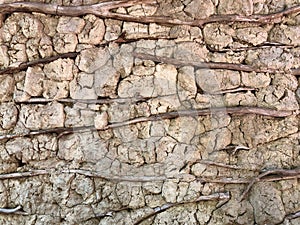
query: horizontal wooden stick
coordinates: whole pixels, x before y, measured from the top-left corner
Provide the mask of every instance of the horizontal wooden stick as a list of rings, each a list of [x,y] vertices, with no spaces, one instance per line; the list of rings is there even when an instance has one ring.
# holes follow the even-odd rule
[[[77,103],[94,104],[101,104],[122,103],[131,103],[142,102],[150,100],[163,98],[168,97],[173,97],[177,95],[175,94],[172,94],[168,95],[163,95],[155,97],[139,97],[115,98],[111,98],[89,99],[80,99],[64,98],[58,99],[52,98],[48,98],[36,97],[24,100],[14,100],[16,104],[46,104],[52,102],[69,103],[73,104]],[[206,93],[212,95],[218,95],[222,94],[240,92],[249,91],[253,91],[257,90],[256,88],[246,87],[237,87],[239,88],[228,89],[211,92]]]
[[[31,177],[41,175],[46,175],[50,174],[50,171],[46,170],[34,170],[30,171],[24,172],[19,172],[4,174],[0,174],[0,180],[8,179],[19,178]]]
[[[287,179],[300,178],[300,168],[297,168],[295,169],[288,170],[284,169],[277,169],[269,170],[260,174],[251,181],[245,190],[242,194],[240,200],[241,201],[244,199],[251,189],[253,185],[257,182],[264,180],[272,181],[281,180]]]
[[[9,208],[0,208],[0,213],[10,214],[14,213],[18,211],[23,207],[20,206],[16,206],[18,207],[7,209]]]
[[[116,182],[120,182],[124,181],[129,182],[163,182],[170,179],[178,179],[178,177],[170,177],[168,178],[164,176],[126,176],[104,175],[103,172],[79,169],[68,169],[57,171],[53,169],[47,169],[43,170],[34,170],[30,171],[18,172],[4,174],[0,174],[0,180],[11,179],[17,179],[21,178],[32,177],[42,175],[49,175],[52,173],[61,173],[80,174],[85,176],[103,179],[109,181]],[[196,177],[195,179],[201,182],[206,183],[232,184],[248,184],[248,186],[244,193],[247,194],[251,188],[256,182],[288,180],[298,178],[300,177],[300,168],[288,170],[289,169],[278,169],[270,170],[261,174],[254,179],[244,178],[218,177],[214,178],[206,177]],[[243,169],[242,167],[237,169]]]
[[[272,109],[256,107],[241,107],[228,107],[201,109],[197,109],[176,111],[157,114],[154,114],[147,117],[139,117],[127,120],[127,121],[112,123],[101,129],[97,129],[93,126],[66,127],[51,128],[47,129],[36,130],[21,134],[8,134],[0,136],[0,140],[4,140],[21,137],[31,136],[43,134],[52,133],[60,134],[64,135],[72,133],[90,131],[100,131],[117,128],[144,122],[157,121],[168,119],[172,119],[180,117],[194,117],[214,114],[219,113],[225,113],[233,115],[253,114],[265,116],[276,117],[286,117],[294,114],[294,111],[288,111],[280,110],[280,111]]]
[[[16,66],[11,66],[0,70],[0,75],[6,74],[10,74],[14,73],[19,72],[28,68],[29,67],[35,66],[35,65],[48,63],[56,60],[60,58],[72,58],[76,57],[79,53],[80,52],[72,52],[68,53],[65,53],[54,56],[43,58],[28,62],[23,62],[19,64]]]
[[[208,92],[208,94],[215,95],[217,95],[229,93],[242,92],[249,91],[253,91],[257,90],[256,88],[248,87],[238,87],[236,88],[230,89],[220,90],[212,92]]]
[[[259,45],[253,46],[242,47],[232,48],[234,47],[220,49],[216,49],[209,45],[206,45],[209,51],[214,52],[239,52],[252,50],[265,49],[269,49],[273,47],[285,49],[295,48],[294,47],[298,45],[286,44],[285,44],[273,42],[265,42]]]
[[[0,174],[0,180],[11,179],[17,179],[21,178],[32,177],[42,175],[49,175],[52,173],[57,173],[55,172],[63,173],[78,174],[90,177],[100,178],[106,180],[114,182],[120,182],[124,181],[131,182],[152,182],[163,181],[167,179],[166,177],[162,176],[106,176],[101,173],[96,171],[77,169],[73,169],[58,171],[53,170],[49,169],[50,170],[36,170],[21,172],[17,172],[4,174]]]
[[[217,15],[202,19],[184,21],[162,16],[136,16],[111,12],[110,10],[122,7],[127,7],[139,4],[158,4],[155,0],[121,0],[117,1],[113,1],[101,2],[93,5],[73,6],[62,6],[54,4],[50,4],[33,2],[18,2],[2,4],[0,6],[0,13],[27,12],[36,12],[55,15],[70,16],[82,16],[88,14],[93,14],[102,18],[108,18],[125,21],[144,23],[154,23],[166,25],[182,25],[197,26],[201,27],[205,24],[218,22],[220,23],[237,22],[258,23],[263,24],[274,23],[282,20],[283,17],[292,14],[297,14],[300,10],[300,6],[295,6],[282,11],[264,15],[260,14],[247,16],[239,15]]]
[[[287,71],[275,69],[267,68],[260,68],[254,67],[250,65],[232,63],[218,62],[204,62],[194,61],[180,60],[173,58],[157,56],[148,54],[140,53],[133,53],[134,56],[141,59],[148,60],[153,60],[151,61],[157,62],[171,64],[177,67],[190,66],[195,67],[201,69],[222,69],[238,71],[250,72],[267,73],[285,73],[289,72],[294,75],[300,75],[300,69],[292,69],[291,71]]]
[[[215,193],[210,195],[202,196],[201,196],[194,200],[178,202],[174,203],[168,203],[154,209],[154,212],[148,214],[137,220],[134,224],[134,225],[138,225],[142,223],[144,221],[154,216],[171,208],[174,207],[186,204],[197,203],[203,201],[216,201],[227,200],[227,202],[230,198],[230,194],[227,192],[223,193]]]
[[[45,104],[56,101],[56,102],[65,103],[71,103],[75,104],[76,103],[95,104],[102,104],[121,103],[133,103],[145,101],[152,99],[154,98],[146,97],[135,97],[133,98],[111,98],[91,99],[77,99],[67,98],[57,99],[37,98],[32,98],[25,100],[18,101],[20,100],[16,100],[14,101],[18,104]],[[165,96],[158,96],[161,97],[167,97]]]
[[[78,54],[79,56],[80,52],[67,52],[69,53],[64,53],[52,56],[34,60],[32,61],[24,62],[20,63],[17,65],[10,66],[6,68],[0,69],[0,75],[17,73],[23,70],[25,70],[29,67],[32,67],[40,64],[44,64],[49,63],[61,58],[75,58]],[[141,40],[152,40],[165,39],[170,40],[175,38],[171,38],[164,36],[148,37],[144,37],[134,38],[130,39],[126,38],[126,32],[124,32],[116,39],[108,41],[106,41],[96,46],[99,47],[105,47],[112,43],[122,44],[134,42]]]
[[[200,160],[195,162],[196,163],[198,163],[206,165],[220,167],[229,169],[238,170],[243,170],[244,168],[234,165],[230,165],[218,162],[211,161],[207,160]]]
[[[166,180],[166,177],[162,176],[116,176],[110,175],[112,176],[106,176],[98,172],[94,171],[78,169],[72,169],[68,170],[63,170],[62,173],[73,173],[82,175],[90,177],[100,178],[106,180],[114,182],[124,182],[122,181],[131,182],[153,182],[162,181]]]

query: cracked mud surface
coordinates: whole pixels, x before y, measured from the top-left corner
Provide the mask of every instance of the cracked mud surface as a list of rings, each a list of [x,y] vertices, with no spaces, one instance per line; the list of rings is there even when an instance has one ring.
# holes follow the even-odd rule
[[[269,23],[232,22],[228,23],[208,23],[201,26],[177,25],[163,25],[159,23],[142,23],[105,18],[89,14],[81,16],[63,16],[32,12],[16,12],[1,15],[0,26],[0,224],[7,224],[189,224],[270,224],[295,225],[300,223],[300,193],[299,175],[300,159],[299,126],[300,76],[296,72],[300,63],[300,25],[299,14],[295,13]],[[135,16],[159,16],[185,21],[207,18],[214,15],[238,14],[243,16],[274,13],[300,4],[292,0],[280,1],[184,0],[159,0],[154,4],[139,4],[113,9],[112,12]],[[78,6],[96,4],[99,0],[51,1],[44,3],[68,6]],[[272,110],[271,116],[264,113],[230,113],[238,107]],[[253,71],[226,69],[228,63],[249,66]],[[222,68],[215,69],[208,66],[210,62],[224,63]],[[11,209],[18,206],[22,207],[11,213],[1,213],[1,209]],[[181,62],[203,62],[200,67]],[[274,172],[265,176],[257,177],[270,169]],[[257,182],[247,186],[255,177]],[[191,115],[188,111],[199,112]],[[208,113],[200,114],[206,109]],[[273,115],[281,112],[281,116]]]

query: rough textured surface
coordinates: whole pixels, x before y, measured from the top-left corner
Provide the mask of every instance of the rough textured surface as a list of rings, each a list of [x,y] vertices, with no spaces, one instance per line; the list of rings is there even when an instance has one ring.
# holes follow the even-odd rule
[[[209,23],[202,26],[151,24],[100,18],[91,14],[80,16],[66,16],[16,12],[0,17],[0,69],[17,68],[24,63],[72,52],[73,56],[38,63],[16,72],[0,74],[0,210],[20,206],[18,213],[0,214],[0,224],[9,225],[25,224],[102,225],[138,224],[139,220],[148,217],[139,224],[206,224],[210,225],[239,224],[262,225],[266,224],[295,225],[300,224],[299,218],[291,218],[300,208],[300,193],[299,178],[272,180],[277,174],[271,174],[251,187],[244,199],[240,199],[249,182],[264,172],[273,169],[295,169],[300,167],[299,127],[300,77],[291,73],[300,66],[299,29],[299,15],[293,14],[269,24],[241,23]],[[287,7],[298,5],[299,1],[287,0],[270,1],[258,0],[249,1],[235,0],[158,0],[156,4],[137,4],[113,9],[112,12],[138,16],[165,16],[179,20],[189,21],[207,18],[216,15],[236,14],[241,15],[264,14],[280,11]],[[276,73],[234,71],[225,69],[200,68],[189,65],[178,65],[135,57],[136,53],[150,54],[157,57],[167,57],[180,62],[218,62],[248,65],[256,69],[275,69]],[[290,110],[292,114],[282,118],[251,114],[230,115],[227,108],[242,106],[262,107],[277,110]],[[98,0],[52,1],[47,2],[60,5],[79,6],[98,3]],[[185,112],[208,108],[208,115],[198,116],[184,116]],[[216,193],[228,193],[226,199],[199,201],[199,197],[208,198]],[[177,118],[167,118],[165,113]],[[137,123],[130,124],[131,119]]]

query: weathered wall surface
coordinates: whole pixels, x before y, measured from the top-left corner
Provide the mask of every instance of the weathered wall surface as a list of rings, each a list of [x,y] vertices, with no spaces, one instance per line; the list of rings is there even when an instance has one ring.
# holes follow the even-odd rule
[[[203,26],[148,24],[101,18],[91,14],[80,16],[58,16],[40,13],[20,12],[1,16],[0,55],[0,69],[18,67],[23,63],[59,56],[54,60],[27,66],[19,71],[3,72],[0,76],[0,208],[22,207],[16,213],[0,214],[0,224],[211,224],[300,224],[299,143],[299,119],[300,77],[293,72],[300,66],[300,24],[299,15],[291,14],[266,24],[241,22],[219,23],[208,23]],[[154,4],[136,4],[125,8],[119,7],[115,12],[135,16],[166,16],[183,21],[208,18],[208,16],[234,14],[245,15],[274,13],[299,4],[299,1],[231,0],[207,0],[165,1],[161,0]],[[253,71],[243,71],[223,69],[201,68],[183,64],[186,62],[218,62],[250,65]],[[230,108],[244,106],[271,110],[274,114],[282,112],[285,116],[250,114],[232,114]],[[52,4],[77,6],[98,3],[94,1],[45,1]],[[210,109],[208,114],[186,116],[185,112],[199,112],[203,109]],[[256,177],[258,181],[246,192],[247,185]],[[273,173],[259,178],[259,174],[274,169]],[[62,54],[76,52],[67,58]],[[153,119],[158,114],[166,116]],[[177,63],[167,62],[171,58]],[[268,74],[264,69],[272,70]],[[149,55],[156,57],[149,60]]]

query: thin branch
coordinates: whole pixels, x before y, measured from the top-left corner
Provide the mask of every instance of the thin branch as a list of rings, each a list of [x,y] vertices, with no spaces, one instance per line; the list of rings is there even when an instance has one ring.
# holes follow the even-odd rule
[[[215,95],[230,93],[232,93],[244,91],[253,91],[257,90],[256,88],[246,87],[239,87],[237,88],[229,89],[216,91],[212,92],[208,92],[208,94]]]
[[[0,174],[0,180],[11,179],[16,179],[21,178],[32,177],[42,175],[49,175],[52,173],[67,173],[71,174],[72,173],[79,174],[85,176],[103,179],[108,181],[119,182],[123,181],[132,182],[160,182],[165,181],[169,179],[178,179],[177,177],[169,178],[162,176],[157,176],[153,177],[145,176],[113,176],[109,175],[105,176],[100,171],[96,171],[77,169],[67,169],[62,171],[48,170],[36,170],[21,172],[10,173],[4,174]],[[212,183],[235,184],[246,184],[252,182],[246,179],[238,179],[228,178],[224,177],[215,179],[211,179],[207,177],[203,177],[201,178],[197,178],[198,181],[208,183]]]
[[[117,176],[109,175],[111,176],[106,176],[100,173],[101,172],[87,170],[77,169],[71,169],[69,170],[65,170],[59,171],[57,172],[64,173],[71,173],[78,174],[90,177],[94,177],[99,178],[110,181],[119,182],[123,181],[132,182],[153,182],[162,181],[166,180],[166,177],[162,176]],[[53,172],[54,173],[58,171],[52,170],[31,170],[33,171],[19,172],[4,174],[0,174],[0,180],[11,179],[15,179],[28,177],[32,177],[42,175],[49,175]]]
[[[278,22],[282,20],[284,16],[298,13],[300,10],[300,6],[292,7],[279,12],[263,15],[259,14],[246,16],[238,15],[219,15],[213,16],[203,19],[184,21],[167,17],[145,16],[134,16],[126,14],[122,14],[111,12],[110,10],[123,7],[133,6],[137,4],[156,4],[156,0],[120,0],[118,1],[113,1],[103,2],[91,5],[79,6],[62,6],[54,4],[39,3],[33,2],[20,2],[8,3],[0,5],[0,9],[1,13],[26,12],[36,12],[55,15],[70,16],[82,16],[88,14],[93,14],[102,18],[108,18],[125,21],[145,23],[154,23],[166,25],[186,25],[202,27],[204,24],[218,22],[222,23],[235,22],[243,22],[265,24]]]
[[[62,173],[73,173],[82,175],[90,177],[100,178],[106,180],[116,182],[120,182],[124,181],[131,182],[153,182],[162,181],[166,180],[166,177],[162,176],[115,176],[111,175],[109,176],[105,176],[102,174],[98,172],[94,171],[78,169],[71,169],[69,170],[63,170]]]
[[[8,68],[0,69],[0,75],[7,74],[12,74],[18,72],[19,72],[33,66],[41,64],[49,63],[61,58],[75,58],[78,54],[79,56],[80,52],[70,52],[68,53],[64,53],[53,56],[48,57],[27,62],[23,62],[19,64],[7,67]],[[176,38],[171,38],[163,36],[149,37],[145,37],[135,38],[129,39],[125,37],[127,32],[123,32],[118,38],[110,41],[106,41],[96,46],[99,47],[103,47],[107,46],[111,43],[115,43],[120,44],[135,42],[141,40],[153,40],[164,39],[171,40]]]
[[[159,98],[176,96],[173,94],[169,94],[171,95],[165,95],[154,97],[145,97],[139,96],[135,97],[119,98],[111,98],[89,99],[81,99],[63,98],[59,99],[53,98],[46,98],[36,97],[24,100],[18,100],[16,99],[14,100],[16,104],[45,104],[53,102],[65,103],[69,103],[73,104],[77,103],[94,104],[98,104],[125,103],[132,103],[143,102]],[[238,87],[238,88],[222,90],[213,92],[208,92],[208,94],[215,95],[223,94],[228,93],[233,93],[243,91],[250,91],[257,90],[257,89],[249,87]]]
[[[290,220],[297,218],[299,218],[300,216],[300,211],[297,211],[297,212],[290,214],[285,217],[285,219]]]
[[[272,42],[265,42],[259,45],[253,46],[242,47],[238,48],[232,48],[216,49],[212,47],[209,45],[205,46],[210,50],[208,51],[215,52],[238,52],[252,50],[262,49],[274,47],[279,48],[293,48],[297,45],[289,45],[280,43]]]
[[[23,207],[20,206],[16,206],[18,207],[8,209],[6,208],[0,208],[0,213],[10,214],[14,213],[18,211]]]
[[[152,217],[169,209],[173,207],[175,207],[186,204],[197,203],[203,201],[214,201],[229,200],[230,198],[230,194],[227,192],[223,193],[216,193],[209,195],[205,196],[201,196],[194,200],[188,201],[179,202],[175,203],[168,203],[154,209],[154,212],[144,216],[136,221],[134,224],[135,225],[141,224],[144,221]]]
[[[20,172],[4,174],[0,174],[0,180],[8,179],[19,178],[30,177],[42,175],[49,175],[50,173],[50,171],[46,170],[31,170],[33,171],[24,172]]]
[[[61,171],[51,170],[35,170],[22,172],[18,172],[5,174],[0,174],[0,180],[11,179],[16,179],[21,178],[32,177],[42,175],[49,175],[52,173],[69,173],[78,174],[90,177],[98,178],[114,182],[120,182],[124,181],[129,182],[161,182],[165,181],[169,179],[181,179],[177,177],[175,177],[155,176],[126,176],[104,175],[100,171],[96,171],[77,169],[66,169]],[[213,179],[208,177],[197,177],[196,180],[205,183],[235,184],[249,184],[245,192],[250,190],[254,183],[258,182],[287,180],[291,179],[300,178],[300,169],[291,170],[279,169],[268,171],[262,174],[257,178],[251,180],[244,178],[240,178],[236,179],[229,177],[218,177]]]
[[[65,53],[54,56],[49,57],[36,60],[28,62],[24,62],[19,64],[16,66],[11,66],[0,70],[0,75],[6,74],[10,74],[18,72],[26,69],[29,67],[35,66],[35,65],[48,63],[56,60],[62,58],[72,58],[76,57],[79,53],[80,52],[72,52],[68,53]]]
[[[34,136],[37,135],[53,133],[59,134],[64,133],[66,134],[79,132],[84,131],[96,131],[96,128],[93,126],[83,126],[79,127],[62,127],[45,129],[35,130],[24,133],[10,134],[8,134],[0,136],[0,140],[4,140],[22,137]]]
[[[296,113],[293,111],[277,110],[265,108],[255,107],[230,107],[226,108],[221,107],[221,108],[196,109],[190,110],[186,110],[169,112],[151,115],[147,117],[139,117],[127,120],[127,121],[112,123],[108,124],[105,128],[97,129],[93,126],[68,127],[64,127],[52,128],[40,130],[36,130],[25,133],[15,134],[8,134],[0,136],[0,140],[4,140],[21,137],[31,136],[50,133],[63,134],[63,135],[77,132],[92,131],[102,131],[126,126],[144,122],[157,121],[168,119],[172,119],[180,117],[192,117],[208,115],[219,113],[225,113],[233,115],[255,114],[258,115],[276,117],[287,117]]]
[[[204,164],[206,165],[219,167],[231,169],[237,170],[241,170],[246,169],[235,165],[230,165],[222,163],[212,161],[206,160],[199,160],[201,161],[196,161],[196,163]]]
[[[60,172],[58,173],[73,173],[91,177],[103,179],[109,181],[119,182],[123,181],[132,182],[157,182],[164,181],[170,179],[177,179],[176,177],[172,178],[168,178],[163,176],[157,176],[153,177],[145,176],[110,176],[112,175],[106,176],[101,173],[102,172],[96,171],[77,169],[67,169],[65,170],[60,171],[50,170],[35,170],[22,172],[18,172],[5,174],[0,174],[0,180],[11,179],[16,179],[21,178],[32,177],[42,175],[49,175],[53,172],[54,173]],[[223,177],[221,178],[211,179],[207,177],[203,177],[201,178],[197,178],[197,180],[203,182],[208,183],[212,183],[235,184],[246,184],[252,182],[246,179],[236,179]]]
[[[169,37],[165,35],[159,35],[151,36],[147,35],[140,37],[132,38],[128,38],[126,37],[127,33],[126,31],[122,32],[118,38],[113,40],[107,41],[105,41],[97,46],[102,47],[109,45],[107,44],[114,43],[120,44],[136,42],[140,40],[157,40],[161,39],[168,40],[174,40],[177,38],[173,37]]]
[[[168,97],[173,97],[177,95],[175,94],[169,94],[167,95],[162,95],[154,97],[144,97],[140,96],[121,98],[108,98],[88,99],[81,99],[63,98],[59,99],[53,98],[44,98],[36,97],[25,100],[14,100],[16,104],[45,104],[53,102],[68,103],[74,104],[76,103],[95,104],[99,104],[124,103],[133,103],[142,102],[150,100],[163,98]]]
[[[249,184],[242,194],[240,200],[241,201],[244,199],[249,192],[252,187],[255,183],[260,181],[263,180],[274,181],[279,179],[280,180],[298,178],[300,178],[300,168],[298,168],[296,169],[287,170],[283,169],[277,169],[271,170],[264,172],[253,179]],[[272,176],[269,175],[274,175]]]
[[[294,75],[299,75],[300,73],[300,69],[292,69],[291,71],[287,71],[275,69],[267,68],[257,68],[250,65],[232,63],[218,62],[201,62],[195,61],[179,60],[174,58],[164,57],[141,53],[135,53],[134,51],[133,56],[145,60],[151,60],[155,62],[171,64],[177,67],[190,66],[192,66],[201,69],[222,69],[238,71],[250,72],[267,73],[285,73],[289,72],[293,74]]]
[[[171,95],[165,95],[154,97],[145,97],[139,96],[135,97],[119,98],[111,98],[89,99],[80,99],[64,98],[60,99],[50,98],[44,98],[36,97],[25,100],[14,100],[16,104],[44,104],[56,101],[56,102],[65,103],[70,103],[75,104],[75,103],[96,104],[101,104],[122,103],[131,103],[142,102],[150,100],[159,98],[175,96],[174,94],[169,94]],[[256,88],[246,87],[238,87],[238,88],[222,90],[213,92],[209,92],[206,94],[216,95],[228,93],[233,93],[243,91],[250,91],[257,90]]]
[[[69,98],[57,99],[37,98],[33,98],[22,101],[16,100],[14,101],[18,104],[44,104],[56,101],[56,102],[65,103],[71,103],[75,104],[76,103],[95,104],[102,104],[121,103],[133,103],[146,101],[154,98],[146,97],[137,97],[133,98],[111,98],[91,99],[73,99]],[[161,97],[163,96],[158,96]]]
[[[218,177],[213,179],[208,177],[200,177],[195,180],[202,182],[200,183],[208,183],[227,184],[249,184],[249,186],[252,182],[252,181],[246,178],[240,178],[222,177]],[[300,178],[300,174],[295,174],[293,175],[285,175],[279,176],[264,177],[259,180],[255,181],[258,182],[271,182],[276,181],[289,180],[297,178]],[[240,200],[242,200],[241,198]]]
[[[214,179],[207,177],[200,177],[196,178],[196,180],[202,183],[209,183],[226,184],[249,184],[250,181],[248,179],[244,178],[235,179],[230,177],[226,177],[214,178]]]
[[[17,2],[1,4],[0,9],[1,13],[5,13],[7,14],[15,12],[35,12],[49,14],[53,15],[68,16],[83,16],[87,14],[93,14],[97,16],[108,18],[112,14],[110,10],[122,7],[127,7],[132,6],[138,4],[154,4],[157,2],[154,0],[117,0],[115,1],[108,1],[90,5],[74,6],[63,6],[56,4],[51,4],[36,2]]]
[[[239,145],[235,146],[227,146],[224,148],[218,151],[225,151],[232,155],[235,155],[238,151],[242,150],[249,151],[250,149],[251,148],[244,146]]]

